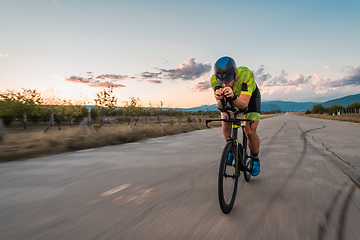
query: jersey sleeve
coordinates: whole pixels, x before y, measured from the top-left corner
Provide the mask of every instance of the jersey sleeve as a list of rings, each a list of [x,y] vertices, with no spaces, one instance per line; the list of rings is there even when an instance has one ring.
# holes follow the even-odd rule
[[[213,90],[214,94],[216,90],[220,87],[222,88],[223,87],[216,79],[215,75],[212,75],[210,82],[211,80],[211,86]]]
[[[240,94],[250,95],[250,97],[256,88],[256,84],[254,80],[254,74],[251,70],[246,67],[239,67],[238,70],[237,83],[236,90],[236,94],[242,95]]]

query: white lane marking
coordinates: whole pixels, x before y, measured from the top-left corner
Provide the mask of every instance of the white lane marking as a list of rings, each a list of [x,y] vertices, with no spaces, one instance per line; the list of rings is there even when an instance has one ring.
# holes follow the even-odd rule
[[[152,188],[150,189],[142,189],[138,191],[131,193],[127,195],[123,195],[119,197],[114,200],[113,201],[113,202],[128,203],[132,201],[134,201],[138,203],[143,203],[146,199],[150,193],[153,189]]]
[[[132,185],[130,184],[124,184],[120,186],[107,191],[99,195],[105,197],[111,195],[124,189]]]
[[[85,150],[81,150],[77,151],[77,153],[81,153],[94,151],[96,149],[83,149]]]

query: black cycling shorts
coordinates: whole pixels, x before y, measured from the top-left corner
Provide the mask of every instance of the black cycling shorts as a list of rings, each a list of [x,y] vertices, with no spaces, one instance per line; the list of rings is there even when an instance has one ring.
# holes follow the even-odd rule
[[[244,113],[245,114],[252,112],[256,112],[260,114],[261,112],[261,97],[260,92],[257,86],[256,88],[252,94],[252,95],[249,101],[248,108]]]

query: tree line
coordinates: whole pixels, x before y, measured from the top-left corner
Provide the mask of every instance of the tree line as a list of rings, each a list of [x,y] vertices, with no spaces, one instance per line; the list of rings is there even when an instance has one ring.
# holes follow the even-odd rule
[[[218,111],[206,111],[188,112],[172,108],[166,109],[162,108],[164,104],[161,100],[159,105],[155,106],[149,101],[149,107],[145,107],[140,104],[140,98],[130,97],[128,101],[124,101],[121,107],[116,106],[118,101],[113,92],[112,87],[98,92],[93,100],[94,105],[90,105],[91,102],[86,100],[79,101],[63,99],[59,98],[55,92],[51,91],[45,96],[36,90],[27,89],[23,89],[19,92],[8,90],[4,92],[0,92],[0,118],[7,126],[16,121],[21,122],[26,129],[26,122],[37,123],[41,121],[53,121],[57,123],[64,121],[68,121],[70,125],[81,122],[85,117],[89,117],[93,121],[99,121],[102,123],[103,119],[108,116],[124,116],[128,117],[137,116],[169,116],[180,117],[192,115],[207,115],[213,118]]]
[[[327,107],[325,107],[321,104],[315,104],[312,108],[312,110],[308,110],[304,113],[308,114],[313,113],[322,114],[326,113],[330,115],[335,114],[339,113],[337,112],[344,113],[359,113],[360,111],[360,102],[354,102],[354,103],[347,105],[349,106],[344,107],[338,104],[335,104],[331,106]]]

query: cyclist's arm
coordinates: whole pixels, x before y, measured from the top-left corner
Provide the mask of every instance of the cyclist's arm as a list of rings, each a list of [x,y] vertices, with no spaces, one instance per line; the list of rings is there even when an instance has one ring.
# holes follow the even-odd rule
[[[223,106],[221,100],[217,100],[217,106],[219,110],[222,110]]]
[[[224,96],[223,95],[223,88],[219,87],[221,86],[217,86],[216,85],[214,94],[216,101],[217,99],[217,106],[220,111],[223,107],[222,105],[221,98],[222,100]]]
[[[233,102],[233,103],[237,108],[242,109],[246,109],[244,108],[248,107],[249,101],[251,97],[250,95],[244,94],[240,94],[240,96],[236,98]]]
[[[251,98],[251,93],[245,92],[242,91],[238,97],[234,100],[233,101],[234,106],[240,109],[244,109],[248,106],[250,98]],[[225,95],[228,97],[233,98],[235,94],[231,88],[230,87],[226,87],[225,89],[224,87]]]
[[[238,81],[234,89],[237,94],[238,97],[233,102],[235,106],[241,109],[245,109],[248,105],[252,95],[256,87],[256,84],[254,80],[254,75],[252,71],[245,67],[239,67],[243,70],[239,73],[241,76],[241,81]]]

